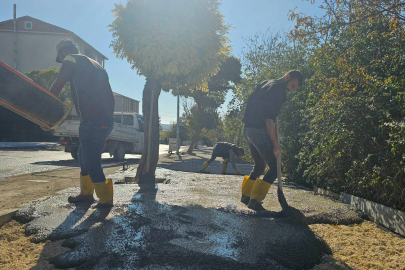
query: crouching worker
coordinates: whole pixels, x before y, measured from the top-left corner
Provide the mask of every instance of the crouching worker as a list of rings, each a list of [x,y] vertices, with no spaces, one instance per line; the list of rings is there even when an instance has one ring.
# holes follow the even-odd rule
[[[70,40],[61,40],[57,46],[57,55],[56,62],[62,63],[61,69],[57,78],[51,87],[50,92],[58,97],[65,85],[69,80],[71,94],[76,110],[81,121],[79,129],[79,140],[80,144],[78,152],[78,156],[81,170],[80,175],[80,194],[77,196],[71,196],[67,199],[70,203],[87,202],[94,202],[93,194],[95,190],[99,203],[94,207],[99,208],[111,207],[113,204],[113,184],[111,179],[106,179],[101,166],[101,158],[106,140],[112,130],[113,126],[114,99],[108,76],[103,67],[97,62],[80,53],[74,43]]]
[[[277,177],[277,155],[282,152],[277,140],[275,128],[275,122],[281,108],[287,97],[287,92],[292,92],[302,85],[303,77],[299,71],[290,71],[281,78],[277,80],[267,80],[258,85],[255,90],[248,98],[244,117],[242,121],[245,122],[244,135],[249,145],[250,152],[254,162],[254,167],[250,175],[245,177],[242,184],[242,195],[241,202],[247,204],[248,208],[257,211],[265,210],[261,204],[266,196],[271,185]],[[261,180],[259,177],[265,172],[266,162],[270,168]]]
[[[240,156],[244,155],[244,149],[236,146],[235,144],[231,144],[226,142],[219,142],[214,146],[212,155],[210,160],[204,162],[203,166],[200,172],[205,172],[205,169],[218,157],[222,157],[223,159],[222,170],[222,174],[226,174],[228,162],[231,161],[231,164],[234,170],[236,175],[240,175],[240,173],[237,169],[235,163],[235,155]]]

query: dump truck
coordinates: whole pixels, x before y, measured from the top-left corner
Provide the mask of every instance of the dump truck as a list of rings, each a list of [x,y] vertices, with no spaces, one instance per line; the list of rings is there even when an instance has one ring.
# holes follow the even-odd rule
[[[104,151],[109,153],[116,161],[123,161],[125,158],[125,154],[142,154],[144,145],[144,123],[142,115],[130,112],[115,112],[113,117],[114,125],[112,132],[107,139]],[[53,135],[59,137],[60,144],[64,146],[65,152],[70,152],[72,157],[77,160],[78,158],[78,150],[80,145],[79,140],[79,131],[80,121],[76,119],[66,119],[60,126],[53,130]]]

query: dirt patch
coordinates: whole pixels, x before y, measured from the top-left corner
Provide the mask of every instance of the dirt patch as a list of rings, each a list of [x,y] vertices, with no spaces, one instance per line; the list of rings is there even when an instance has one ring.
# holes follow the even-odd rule
[[[30,269],[52,270],[57,268],[47,262],[51,259],[51,258],[59,254],[69,251],[70,249],[61,246],[62,241],[35,244],[31,242],[31,237],[26,237],[24,233],[26,225],[22,225],[15,221],[12,221],[1,227],[0,242],[0,269],[17,269],[21,270]]]
[[[354,269],[358,270],[367,269],[405,269],[405,238],[388,231],[369,221],[366,221],[359,225],[356,224],[351,226],[318,224],[310,225],[311,229],[326,241],[331,248],[333,253],[333,258],[326,257],[321,265],[316,266],[313,270],[332,269]]]
[[[367,269],[405,269],[405,238],[381,228],[375,224],[367,221],[359,225],[346,226],[342,225],[332,225],[318,224],[310,225],[310,228],[327,242],[333,251],[333,256],[325,256],[320,264],[313,268],[313,270],[339,270],[354,269],[358,270]],[[0,269],[29,269],[54,270],[55,268],[48,262],[51,258],[70,250],[61,246],[62,241],[35,244],[30,241],[32,237],[27,237],[24,233],[26,225],[22,225],[15,221],[12,221],[1,227],[0,246]]]
[[[20,175],[7,178],[1,181],[2,188],[0,200],[0,211],[3,210],[16,208],[20,208],[22,204],[38,199],[42,197],[55,195],[57,192],[70,187],[79,187],[79,178],[80,168],[74,168],[66,167],[47,172],[44,172]],[[122,165],[118,166],[103,168],[105,174],[111,174],[122,168]]]

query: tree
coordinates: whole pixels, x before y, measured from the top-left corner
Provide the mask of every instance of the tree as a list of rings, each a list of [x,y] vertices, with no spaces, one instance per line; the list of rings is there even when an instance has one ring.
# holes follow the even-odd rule
[[[190,113],[187,117],[187,121],[189,129],[194,131],[192,137],[191,143],[187,153],[192,153],[197,145],[201,132],[204,128],[211,129],[215,128],[218,124],[219,118],[217,110],[224,103],[227,92],[235,86],[241,79],[241,65],[239,60],[232,56],[221,63],[219,72],[214,76],[211,77],[208,83],[208,92],[184,88],[179,93],[185,96],[194,98],[195,104],[190,110]]]
[[[359,0],[323,0],[321,5],[318,7],[326,11],[321,17],[307,15],[302,13],[296,13],[295,10],[290,10],[289,16],[290,20],[296,20],[296,24],[295,28],[291,33],[295,38],[302,39],[310,34],[317,34],[321,37],[327,37],[330,35],[329,30],[349,27],[362,24],[366,21],[380,20],[385,18],[389,18],[397,24],[401,21],[405,23],[405,2],[402,0],[369,0],[365,1]],[[316,0],[305,0],[314,4]]]
[[[180,116],[179,127],[179,137],[180,141],[185,141],[189,139],[188,132],[188,131],[185,121],[186,123],[185,117]],[[170,130],[168,131],[167,136],[169,138],[176,138],[177,132],[177,123],[172,123],[170,126]]]
[[[44,88],[48,90],[49,90],[52,85],[52,84],[56,79],[58,75],[60,69],[55,67],[51,67],[45,70],[41,70],[35,69],[29,72],[25,73],[25,75]],[[70,90],[70,85],[68,82],[62,90],[61,95],[60,93],[59,97],[62,101],[66,101],[70,103],[72,102],[72,100]]]
[[[201,132],[200,136],[203,144],[207,145],[208,146],[212,146],[217,142],[223,140],[222,137],[224,132],[223,131],[223,122],[221,118],[218,118],[219,122],[215,129],[205,129]]]
[[[277,33],[270,36],[255,36],[245,41],[247,50],[244,55],[245,77],[234,90],[235,96],[230,105],[230,111],[225,119],[225,135],[234,138],[238,135],[238,117],[232,116],[244,111],[244,107],[247,97],[261,79],[278,78],[290,69],[300,69],[306,79],[302,88],[290,94],[280,113],[280,127],[283,167],[290,180],[305,185],[321,187],[338,192],[343,191],[402,210],[405,209],[405,192],[403,163],[405,148],[405,97],[404,93],[405,83],[404,77],[405,57],[405,22],[401,16],[404,12],[404,2],[393,0],[376,1],[344,0],[324,0],[320,8],[325,9],[325,16],[318,18],[292,12],[292,19],[297,19],[296,27],[282,39]],[[234,126],[227,126],[226,122],[232,122]]]
[[[405,150],[404,102],[404,87],[403,72],[405,64],[404,54],[405,37],[404,2],[395,0],[373,1],[351,1],[327,0],[321,6],[327,14],[319,19],[304,15],[296,16],[297,24],[291,36],[308,47],[312,46],[308,64],[314,71],[307,85],[312,88],[303,107],[305,111],[308,132],[300,138],[301,148],[293,154],[299,158],[298,167],[306,181],[336,191],[344,191],[396,208],[405,209],[405,186],[402,181],[405,177],[401,155]]]
[[[115,19],[109,26],[114,38],[112,46],[117,57],[127,60],[138,73],[146,77],[146,83],[143,91],[142,108],[145,124],[145,148],[137,172],[139,179],[139,184],[155,184],[155,172],[158,159],[159,136],[158,113],[158,99],[161,89],[176,89],[180,87],[195,87],[206,89],[209,76],[218,72],[220,61],[225,58],[228,52],[226,33],[228,28],[224,23],[222,15],[219,10],[219,4],[217,0],[175,0],[171,1],[161,0],[129,0],[126,5],[120,4],[115,5],[114,13]]]
[[[191,142],[189,147],[187,153],[191,154],[197,145],[201,132],[204,128],[211,129],[215,128],[218,124],[218,120],[219,118],[218,113],[214,110],[203,109],[196,104],[190,109],[190,114],[186,118],[188,129],[193,133],[191,137]]]

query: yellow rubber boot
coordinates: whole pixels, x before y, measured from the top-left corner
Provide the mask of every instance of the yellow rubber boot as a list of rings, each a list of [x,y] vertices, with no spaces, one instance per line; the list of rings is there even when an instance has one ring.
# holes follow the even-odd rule
[[[261,202],[263,201],[267,194],[271,186],[271,184],[264,181],[258,178],[257,178],[253,186],[250,196],[250,200],[248,205],[248,209],[249,208],[256,211],[261,211],[265,210],[262,205]]]
[[[241,202],[247,205],[249,203],[250,199],[250,195],[253,187],[256,181],[249,178],[249,175],[245,175],[244,178],[242,185],[242,195]]]
[[[95,208],[99,208],[112,207],[113,205],[113,184],[111,179],[106,179],[106,181],[105,182],[93,183],[97,197],[99,198],[99,202],[95,207]]]
[[[226,174],[228,164],[228,160],[226,158],[223,162],[222,167],[222,174]]]
[[[209,165],[208,161],[204,162],[204,163],[201,170],[199,171],[203,172]]]
[[[83,176],[80,172],[80,187],[81,191],[80,194],[83,195],[89,195],[93,196],[94,190],[94,188],[90,175]]]
[[[68,201],[70,203],[86,202],[90,202],[94,201],[93,195],[94,191],[94,188],[90,175],[83,176],[80,172],[80,194],[76,196],[69,196]]]

